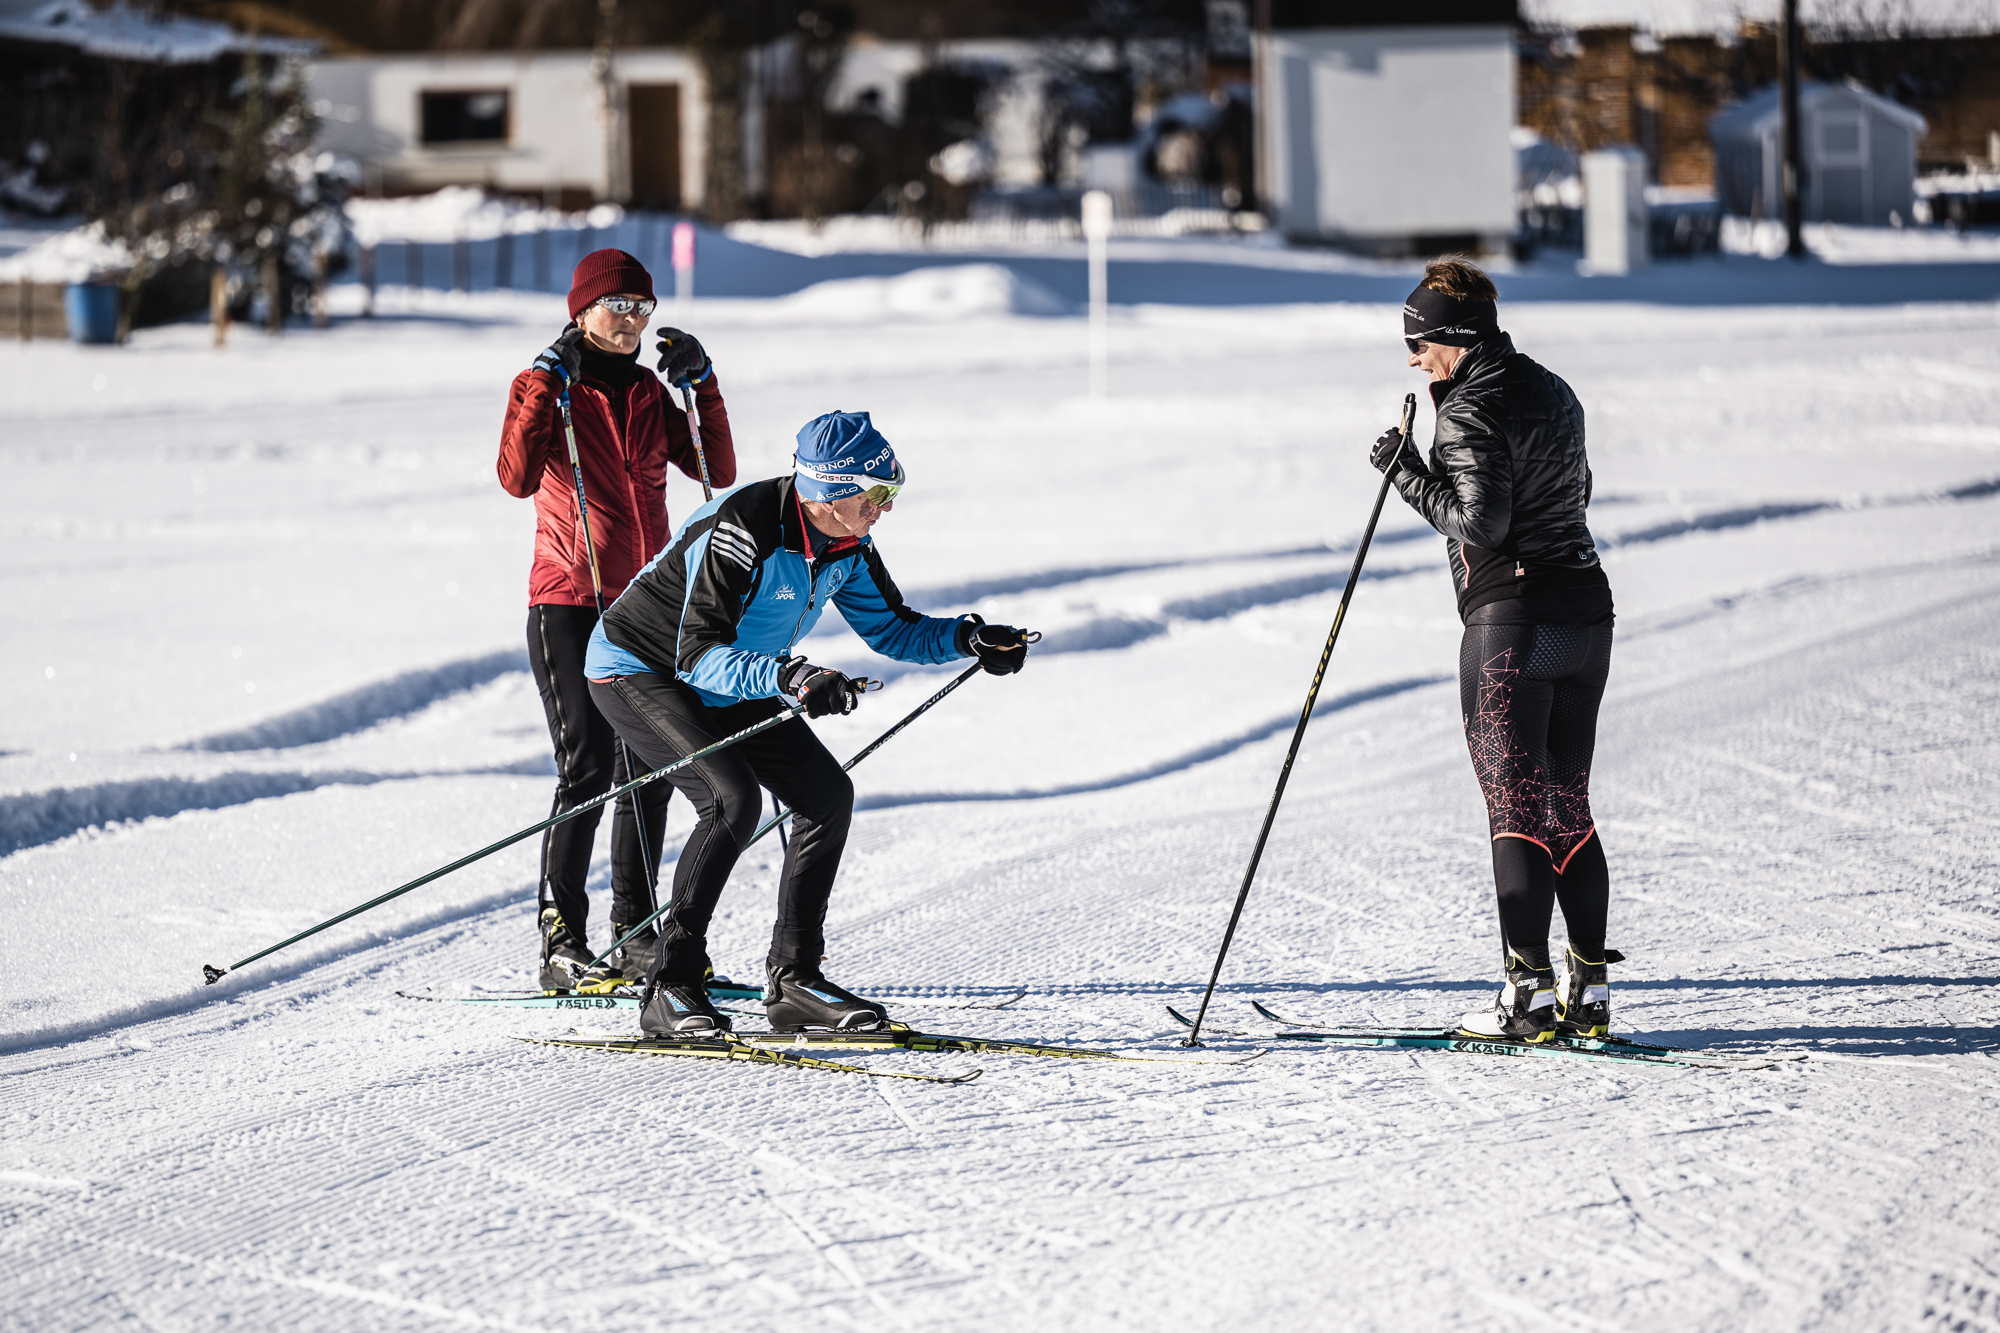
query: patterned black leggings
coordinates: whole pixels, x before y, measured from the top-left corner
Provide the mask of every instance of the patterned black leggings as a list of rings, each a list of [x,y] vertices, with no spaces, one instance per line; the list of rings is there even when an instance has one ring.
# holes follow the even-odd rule
[[[1464,629],[1460,661],[1461,707],[1474,769],[1487,803],[1503,949],[1537,963],[1546,954],[1552,908],[1560,900],[1571,946],[1588,958],[1602,957],[1608,901],[1608,870],[1591,814],[1588,779],[1593,756],[1598,709],[1608,675],[1613,626],[1472,624]]]

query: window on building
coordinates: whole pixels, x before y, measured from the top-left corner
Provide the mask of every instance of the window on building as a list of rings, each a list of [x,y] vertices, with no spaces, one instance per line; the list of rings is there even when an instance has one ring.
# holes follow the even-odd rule
[[[507,90],[479,89],[475,90],[425,91],[421,93],[421,142],[426,145],[506,142],[509,137],[510,94]]]

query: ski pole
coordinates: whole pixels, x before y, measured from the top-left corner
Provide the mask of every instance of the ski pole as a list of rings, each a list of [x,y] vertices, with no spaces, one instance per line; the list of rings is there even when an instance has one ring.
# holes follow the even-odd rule
[[[905,728],[982,668],[975,662],[843,765],[842,772],[848,771]],[[624,937],[617,940],[589,965],[595,967],[609,957],[666,911],[670,903],[657,908],[651,916],[630,928]],[[790,817],[791,812],[781,808],[778,814],[763,824],[744,845],[746,850]],[[1036,633],[1030,641],[1040,639]]]
[[[1258,835],[1196,1018],[1182,1046],[1198,1048],[1200,1030],[1223,964],[1244,907],[1265,846],[1310,718],[1349,603],[1355,589],[1396,468],[1392,465],[1385,473],[1362,537],[1303,708]],[[1399,429],[1406,442],[1413,425],[1417,396],[1407,394]]]
[[[558,399],[573,476],[573,481],[593,586],[594,603],[600,623],[605,613],[601,580],[588,513],[588,505],[576,436],[574,431],[567,372],[564,371],[563,387]],[[648,892],[649,903],[658,907],[657,875],[640,803],[635,796],[630,805]],[[629,776],[633,770],[632,757],[622,738],[618,737],[616,742],[625,773]],[[538,914],[543,902],[538,884]]]
[[[953,679],[941,689],[844,764],[842,768],[843,773],[850,770],[976,673],[980,668],[976,662]],[[745,846],[753,844],[789,818],[791,811],[781,807],[776,815],[760,827]]]
[[[706,463],[699,419],[692,385],[682,384],[681,389],[684,410],[697,460],[705,502],[712,499],[711,483]]]
[[[576,817],[772,727],[803,712],[806,705],[802,702],[614,789],[528,827],[486,847],[313,926],[224,968],[203,965],[207,985],[242,967],[472,863],[546,829]]]

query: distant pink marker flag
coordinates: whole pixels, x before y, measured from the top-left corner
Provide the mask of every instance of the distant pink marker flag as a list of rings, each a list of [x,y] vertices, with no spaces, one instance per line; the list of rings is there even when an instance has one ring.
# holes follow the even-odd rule
[[[693,281],[696,258],[696,228],[692,222],[682,221],[675,224],[672,231],[671,260],[675,275],[676,301],[691,301],[693,294]]]

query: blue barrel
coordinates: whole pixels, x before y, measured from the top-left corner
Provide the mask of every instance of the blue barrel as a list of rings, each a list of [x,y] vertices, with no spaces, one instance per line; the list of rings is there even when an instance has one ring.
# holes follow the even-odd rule
[[[74,342],[86,344],[110,344],[116,342],[121,291],[117,285],[107,284],[77,283],[65,287],[64,305],[69,333]]]

